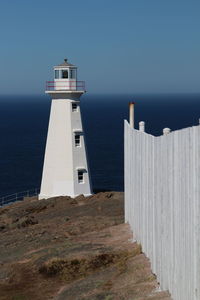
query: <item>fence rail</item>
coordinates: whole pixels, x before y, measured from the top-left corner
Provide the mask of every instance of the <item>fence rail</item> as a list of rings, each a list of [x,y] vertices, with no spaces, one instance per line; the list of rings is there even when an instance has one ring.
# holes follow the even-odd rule
[[[150,259],[153,272],[156,274],[162,290],[169,290],[173,300],[200,300],[200,126],[196,126],[172,132],[159,137],[155,137],[149,134],[133,129],[125,120],[125,218],[132,228],[135,238],[142,246],[144,252]]]
[[[29,190],[15,193],[1,197],[0,198],[0,207],[2,207],[2,206],[10,204],[17,201],[22,201],[25,197],[29,197],[36,196],[39,194],[39,190],[41,190],[39,188],[36,188]]]

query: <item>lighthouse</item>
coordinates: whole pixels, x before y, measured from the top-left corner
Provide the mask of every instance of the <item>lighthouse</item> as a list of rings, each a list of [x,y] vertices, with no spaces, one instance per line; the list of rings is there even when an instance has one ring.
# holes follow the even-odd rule
[[[88,165],[86,148],[84,134],[81,117],[80,102],[81,95],[85,93],[85,85],[84,81],[77,81],[77,67],[69,63],[65,58],[63,63],[54,67],[54,81],[48,81],[46,85],[46,89],[45,93],[50,95],[52,99],[50,117],[48,131],[43,168],[42,179],[39,199],[45,199],[58,196],[68,196],[75,197],[81,194],[86,196],[91,195],[91,183]]]

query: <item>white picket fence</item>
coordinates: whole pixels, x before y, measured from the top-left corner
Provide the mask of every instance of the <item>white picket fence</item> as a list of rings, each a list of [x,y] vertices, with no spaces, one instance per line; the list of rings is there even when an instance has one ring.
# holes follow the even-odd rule
[[[172,132],[166,135],[156,137],[141,131],[131,128],[127,121],[125,123],[125,220],[130,223],[134,237],[142,246],[143,251],[151,261],[152,271],[156,274],[162,290],[169,290],[173,300],[200,300],[200,126],[196,126]]]

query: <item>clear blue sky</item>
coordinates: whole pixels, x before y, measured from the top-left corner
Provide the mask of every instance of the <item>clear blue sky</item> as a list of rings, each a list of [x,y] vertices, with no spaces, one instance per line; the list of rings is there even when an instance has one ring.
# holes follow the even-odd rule
[[[200,92],[200,0],[194,0],[94,0],[12,0],[1,0],[0,5],[0,94],[43,94],[46,79],[51,80],[53,76],[52,67],[62,62],[63,58],[67,57],[71,63],[76,64],[79,68],[79,80],[85,80],[88,92],[93,93],[147,93]]]

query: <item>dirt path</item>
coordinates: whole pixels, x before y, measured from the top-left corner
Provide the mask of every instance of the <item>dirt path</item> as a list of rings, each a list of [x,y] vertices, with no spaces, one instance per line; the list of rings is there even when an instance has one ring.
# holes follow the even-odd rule
[[[62,300],[79,300],[83,299],[92,300],[156,300],[160,299],[171,300],[167,292],[158,292],[158,286],[155,276],[151,273],[149,261],[142,253],[140,245],[131,242],[132,236],[129,226],[123,223],[123,193],[114,192],[98,193],[88,198],[80,196],[75,199],[63,197],[39,201],[32,199],[0,209],[0,234],[1,238],[0,253],[0,300],[43,300],[47,299]]]

